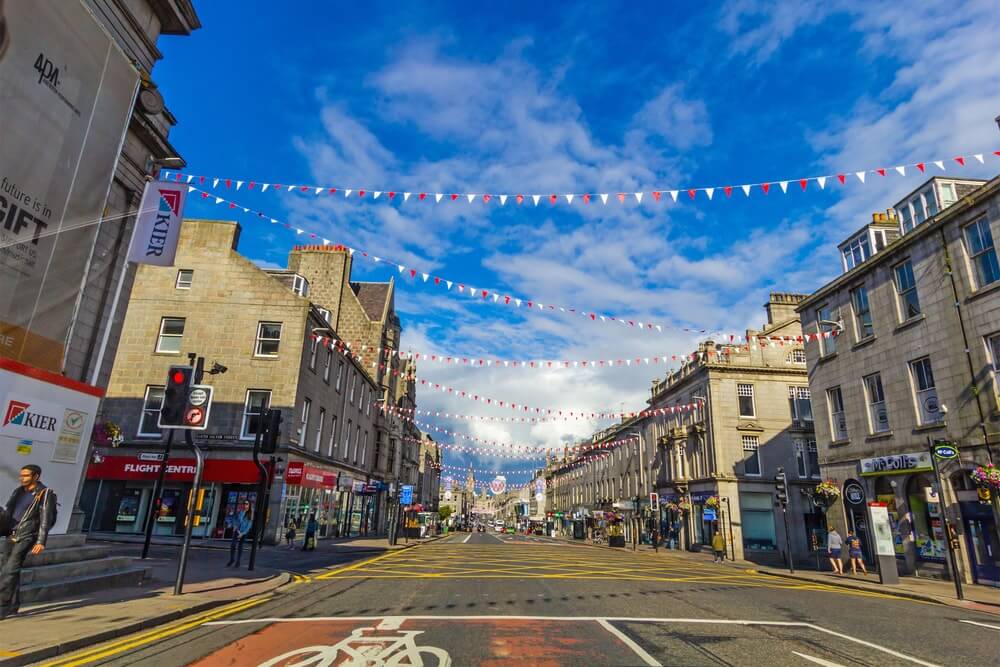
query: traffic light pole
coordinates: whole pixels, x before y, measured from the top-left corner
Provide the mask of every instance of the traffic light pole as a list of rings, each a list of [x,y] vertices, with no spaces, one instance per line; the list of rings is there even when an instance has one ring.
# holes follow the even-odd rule
[[[264,426],[268,422],[270,409],[261,413],[260,425],[255,435],[253,450],[253,460],[259,471],[258,486],[251,532],[251,547],[249,560],[248,571],[254,571],[255,563],[259,540],[259,535],[263,528],[261,520],[261,507],[268,473],[265,467],[259,460],[261,439]]]
[[[181,595],[186,571],[187,559],[194,522],[197,505],[197,499],[200,489],[204,466],[204,455],[201,449],[194,443],[191,430],[185,430],[185,441],[194,451],[196,458],[196,468],[193,482],[189,497],[188,508],[185,518],[185,531],[174,588],[174,595]]]
[[[144,543],[140,558],[145,560],[148,556],[153,528],[155,524],[155,516],[158,512],[160,503],[163,484],[175,431],[174,429],[169,429],[168,432],[166,445],[160,465],[159,473],[152,492],[146,514]]]
[[[790,573],[794,574],[794,561],[791,546],[787,515],[787,505],[783,503],[782,508],[786,548],[786,552],[788,560],[789,569]]]

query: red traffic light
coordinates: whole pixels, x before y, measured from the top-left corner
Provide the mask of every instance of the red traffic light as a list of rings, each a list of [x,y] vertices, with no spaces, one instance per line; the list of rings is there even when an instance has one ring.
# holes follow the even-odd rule
[[[171,379],[172,383],[176,384],[180,384],[184,383],[186,378],[185,373],[180,371],[176,371],[172,374]]]

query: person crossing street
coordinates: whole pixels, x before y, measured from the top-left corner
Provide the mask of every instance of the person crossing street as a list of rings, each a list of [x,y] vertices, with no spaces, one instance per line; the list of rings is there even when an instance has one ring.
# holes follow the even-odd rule
[[[57,514],[57,495],[40,482],[41,468],[36,465],[26,465],[19,470],[19,486],[14,491],[7,502],[5,510],[9,519],[9,533],[3,537],[3,544],[0,553],[0,620],[17,614],[20,603],[19,592],[21,571],[28,554],[38,555],[44,551],[49,532],[55,523]]]

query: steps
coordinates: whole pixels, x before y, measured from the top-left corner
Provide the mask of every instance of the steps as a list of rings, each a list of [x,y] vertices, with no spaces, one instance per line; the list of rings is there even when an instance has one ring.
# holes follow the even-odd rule
[[[86,544],[86,534],[51,535],[42,554],[28,556],[22,569],[20,594],[22,603],[30,603],[70,597],[89,592],[124,586],[137,586],[150,576],[151,568],[137,565],[132,557],[112,555],[112,546]]]

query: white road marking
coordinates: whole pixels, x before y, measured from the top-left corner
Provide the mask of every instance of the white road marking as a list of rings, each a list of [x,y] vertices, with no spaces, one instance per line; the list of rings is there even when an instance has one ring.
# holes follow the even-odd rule
[[[793,654],[813,663],[821,665],[825,667],[844,667],[841,663],[837,663],[829,661],[813,656],[794,651],[792,651]]]
[[[380,630],[398,630],[405,620],[405,617],[385,617],[377,627]]]
[[[597,622],[609,632],[615,636],[627,646],[648,665],[652,667],[662,667],[661,663],[647,653],[644,649],[618,629],[613,626],[605,620],[599,619]]]
[[[468,543],[468,542],[471,538],[472,535],[470,533],[469,536],[468,534],[464,540],[462,540],[462,542],[463,544]]]
[[[555,616],[487,615],[450,616],[416,615],[400,617],[405,620],[474,621],[544,621],[581,622],[656,623],[663,624],[678,623],[756,626],[794,627],[811,629],[891,655],[925,667],[941,667],[935,663],[931,663],[877,644],[856,638],[812,623],[789,621],[770,621],[704,618],[659,618],[637,617]],[[262,623],[368,621],[385,618],[387,616],[358,616],[352,617],[330,616],[322,617],[256,618],[252,619],[212,621],[200,624],[204,626],[217,626]]]
[[[992,629],[1000,630],[1000,626],[983,623],[969,620],[961,620],[960,618],[959,622]]]

